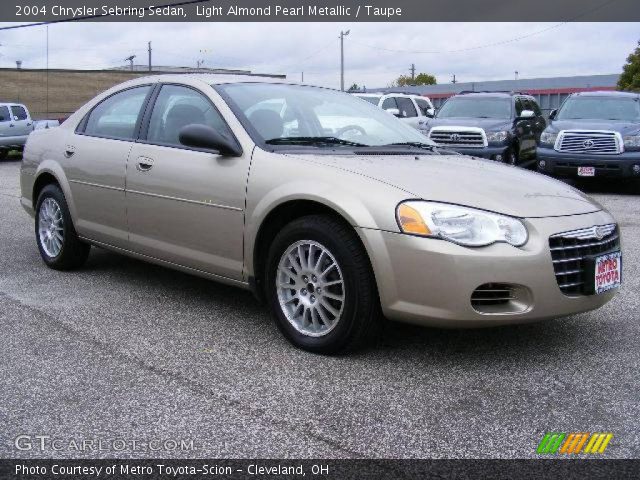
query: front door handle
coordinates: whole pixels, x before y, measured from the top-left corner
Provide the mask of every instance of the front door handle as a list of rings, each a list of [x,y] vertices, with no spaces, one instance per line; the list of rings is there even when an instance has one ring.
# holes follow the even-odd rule
[[[65,148],[64,155],[66,158],[69,158],[73,156],[75,152],[75,147],[71,145],[67,145]]]
[[[140,157],[138,160],[136,167],[138,170],[142,172],[146,172],[150,170],[153,166],[153,159],[144,157]]]

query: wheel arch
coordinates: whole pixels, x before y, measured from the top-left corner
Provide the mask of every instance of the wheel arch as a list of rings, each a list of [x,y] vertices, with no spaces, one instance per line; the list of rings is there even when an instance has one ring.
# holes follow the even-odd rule
[[[55,162],[45,160],[38,168],[34,176],[34,181],[32,189],[32,204],[35,212],[35,210],[39,194],[46,185],[52,184],[56,185],[61,189],[66,201],[70,215],[74,223],[76,222],[76,211],[74,202],[72,200],[72,195],[69,184],[60,165]]]
[[[335,207],[314,199],[304,198],[286,200],[270,209],[264,216],[257,229],[252,246],[251,252],[247,259],[250,266],[249,281],[252,290],[259,299],[264,301],[262,279],[266,265],[268,249],[276,235],[284,226],[298,218],[310,215],[319,214],[330,215],[353,229],[369,259],[370,263],[369,253],[356,229],[354,229],[354,224],[345,214]]]

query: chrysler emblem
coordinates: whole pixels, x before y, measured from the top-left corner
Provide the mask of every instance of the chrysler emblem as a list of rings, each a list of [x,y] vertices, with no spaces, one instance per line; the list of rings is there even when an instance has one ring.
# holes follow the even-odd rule
[[[591,149],[594,145],[594,141],[589,139],[590,140],[585,140],[583,143],[584,148],[587,149]]]
[[[598,227],[594,227],[594,232],[595,236],[598,240],[602,240],[605,236],[605,230],[603,227],[597,226]]]
[[[458,141],[460,137],[459,134],[455,133],[454,133],[450,135],[450,139],[455,142],[456,141]]]

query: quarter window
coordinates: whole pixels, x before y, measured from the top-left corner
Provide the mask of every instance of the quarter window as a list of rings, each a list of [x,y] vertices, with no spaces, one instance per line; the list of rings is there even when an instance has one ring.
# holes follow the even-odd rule
[[[6,106],[0,106],[0,122],[5,122],[11,120],[10,115],[9,108]]]
[[[416,117],[417,113],[416,109],[413,103],[410,98],[404,97],[398,97],[397,99],[398,107],[403,118]]]
[[[24,107],[15,105],[11,107],[12,112],[14,116],[18,121],[27,119],[27,113]]]
[[[150,90],[151,86],[143,86],[125,90],[111,96],[104,100],[93,109],[88,118],[84,132],[86,135],[119,139],[128,140],[134,139],[136,134],[135,130],[140,112],[146,97]]]
[[[177,85],[164,85],[161,90],[156,100],[150,120],[147,138],[149,142],[167,145],[180,146],[179,133],[182,128],[191,124],[201,124],[211,127],[227,137],[232,138],[232,134],[223,119],[211,103],[205,96],[191,88]]]

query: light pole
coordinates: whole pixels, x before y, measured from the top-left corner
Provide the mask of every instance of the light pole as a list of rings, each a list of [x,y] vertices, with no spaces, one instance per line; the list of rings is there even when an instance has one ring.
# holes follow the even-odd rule
[[[124,60],[130,62],[130,70],[132,71],[134,70],[133,61],[135,57],[136,59],[136,55],[132,55],[128,57]]]
[[[344,37],[350,34],[350,29],[345,32],[341,31],[340,33],[340,37],[341,45],[340,43],[341,51],[341,79],[340,83],[341,87],[341,91],[344,91]]]

